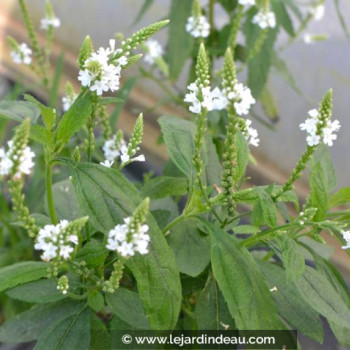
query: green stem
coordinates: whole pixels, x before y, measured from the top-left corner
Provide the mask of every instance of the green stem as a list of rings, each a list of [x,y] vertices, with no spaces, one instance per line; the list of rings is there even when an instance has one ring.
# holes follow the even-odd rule
[[[53,164],[49,163],[46,166],[46,191],[48,207],[51,220],[53,224],[57,224],[58,221],[57,218],[55,210],[53,194],[52,187],[52,165]]]
[[[178,224],[179,223],[183,221],[190,216],[183,215],[183,214],[181,215],[168,224],[162,231],[164,235],[172,228]]]

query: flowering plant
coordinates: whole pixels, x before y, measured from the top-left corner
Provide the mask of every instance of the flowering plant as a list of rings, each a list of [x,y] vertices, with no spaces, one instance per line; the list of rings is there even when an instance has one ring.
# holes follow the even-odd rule
[[[0,116],[17,122],[13,137],[6,147],[0,149],[0,173],[5,195],[1,198],[3,247],[0,272],[1,303],[7,320],[0,327],[0,341],[7,343],[37,341],[34,349],[114,349],[113,330],[138,329],[145,330],[200,329],[276,330],[295,329],[321,343],[325,334],[320,316],[325,318],[340,343],[349,346],[350,296],[342,276],[328,260],[328,251],[321,233],[325,231],[337,238],[348,253],[350,248],[349,209],[337,210],[332,209],[350,202],[349,187],[333,193],[335,178],[328,152],[340,129],[339,121],[332,119],[332,90],[328,91],[300,128],[307,132],[306,149],[285,183],[251,187],[246,178],[246,167],[251,158],[250,146],[259,146],[258,133],[247,116],[256,101],[251,89],[238,81],[232,46],[226,48],[219,78],[214,81],[205,44],[199,45],[192,79],[182,102],[189,107],[189,119],[162,115],[159,122],[170,159],[161,176],[147,177],[143,183],[134,184],[125,175],[129,163],[145,161],[145,156],[139,153],[143,135],[143,115],[139,115],[128,141],[118,129],[105,106],[121,102],[119,98],[102,96],[107,92],[119,91],[123,71],[142,57],[134,51],[140,46],[145,49],[148,62],[157,62],[164,68],[164,60],[158,61],[160,49],[150,37],[169,23],[165,20],[143,28],[117,46],[113,38],[108,47],[95,51],[89,36],[83,41],[78,60],[81,88],[77,95],[69,83],[63,102],[64,114],[27,94],[22,102],[0,101]],[[41,50],[24,0],[20,1],[32,48],[10,39],[14,62],[28,64],[39,75],[45,88],[53,86],[48,67],[53,30],[61,24],[47,1],[47,15],[41,26],[48,32],[46,50]],[[209,36],[207,22],[199,15],[197,2],[185,28],[196,37]],[[212,111],[221,112],[225,127],[219,144],[214,144],[208,125]],[[305,203],[300,202],[293,185],[310,166],[310,193]],[[263,6],[253,19],[264,30],[275,25],[274,15]],[[44,208],[33,203],[37,194],[44,195]],[[238,1],[241,15],[245,6],[253,5],[254,1]]]

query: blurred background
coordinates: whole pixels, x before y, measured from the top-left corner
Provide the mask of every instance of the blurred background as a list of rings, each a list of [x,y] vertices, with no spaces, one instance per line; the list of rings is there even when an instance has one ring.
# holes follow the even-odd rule
[[[333,0],[325,0],[326,12],[322,21],[312,21],[306,31],[310,34],[328,34],[330,39],[308,45],[300,38],[292,45],[281,51],[280,55],[288,66],[297,87],[293,88],[272,71],[268,85],[274,96],[278,113],[273,120],[267,119],[259,105],[255,112],[262,122],[255,121],[255,126],[259,132],[261,143],[259,147],[252,150],[258,165],[251,165],[249,171],[254,183],[259,184],[274,182],[282,183],[305,148],[305,134],[299,130],[299,124],[305,120],[308,111],[316,107],[327,90],[332,87],[334,91],[334,118],[339,119],[342,126],[337,142],[330,150],[338,179],[338,187],[350,187],[350,140],[349,136],[350,126],[350,39],[343,30]],[[90,35],[96,48],[100,46],[106,47],[110,38],[119,32],[127,36],[144,26],[167,17],[171,0],[154,0],[152,5],[139,22],[134,24],[136,15],[144,2],[139,0],[51,0],[55,11],[62,24],[56,31],[53,60],[57,62],[60,54],[64,51],[64,71],[60,87],[63,95],[65,82],[70,81],[78,86],[78,67],[76,61],[80,46],[86,35]],[[120,126],[127,133],[131,131],[138,112],[143,111],[145,116],[145,138],[144,147],[151,165],[157,171],[167,158],[165,147],[156,143],[159,137],[159,128],[156,120],[160,114],[175,114],[189,118],[184,110],[163,104],[155,110],[154,106],[164,97],[164,91],[149,80],[141,78],[137,80],[126,105],[119,120]],[[18,5],[17,0],[1,0],[0,13],[0,96],[6,95],[13,87],[13,82],[19,79],[37,95],[41,95],[34,76],[26,67],[15,65],[10,58],[10,49],[6,41],[7,35],[11,35],[20,42],[28,42]],[[28,7],[37,28],[40,28],[40,21],[45,15],[45,0],[27,0]],[[332,259],[348,274],[349,268],[347,259],[339,248]],[[226,25],[228,21],[226,13],[217,3],[215,22],[218,27]],[[345,22],[350,23],[350,0],[339,0]],[[156,35],[156,39],[167,49],[167,28]],[[307,182],[299,181],[297,188],[298,193],[305,198],[307,193]],[[187,82],[185,78],[187,74],[185,69],[178,83],[179,87],[183,89]],[[124,78],[125,81],[138,73],[138,67],[133,67]],[[282,47],[287,38],[280,35],[278,46]],[[327,238],[332,245],[332,238]],[[241,81],[246,80],[243,74]],[[309,349],[314,349],[310,343]],[[325,349],[332,349],[326,345]]]

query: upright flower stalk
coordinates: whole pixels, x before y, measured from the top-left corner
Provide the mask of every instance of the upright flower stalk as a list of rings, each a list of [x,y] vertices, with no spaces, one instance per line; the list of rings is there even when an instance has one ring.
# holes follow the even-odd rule
[[[29,210],[25,203],[25,197],[23,193],[23,174],[29,174],[30,170],[34,164],[31,159],[34,155],[27,146],[30,129],[30,122],[27,118],[16,130],[14,138],[10,144],[9,157],[9,161],[12,165],[9,172],[9,192],[10,192],[13,205],[13,209],[17,212],[17,217],[22,223],[27,232],[30,237],[35,237],[38,232],[38,228],[33,217],[30,216]]]
[[[322,138],[324,143],[327,143],[329,134],[325,133],[327,127],[331,121],[332,113],[332,90],[329,90],[321,102],[319,110],[315,114],[311,113],[315,119],[314,128],[315,126],[315,132],[307,138],[308,145],[306,150],[301,157],[293,171],[291,175],[286,182],[282,187],[273,197],[274,200],[276,200],[284,193],[292,189],[294,182],[300,178],[302,174],[310,160],[318,145]],[[340,126],[337,122],[337,130],[339,130]]]

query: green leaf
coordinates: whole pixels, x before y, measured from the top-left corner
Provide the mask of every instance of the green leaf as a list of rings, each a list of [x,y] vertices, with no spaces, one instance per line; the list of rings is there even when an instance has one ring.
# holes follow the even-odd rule
[[[285,4],[283,0],[272,0],[271,5],[272,3],[272,8],[276,16],[277,22],[278,24],[282,26],[289,35],[293,37],[295,36],[295,31],[294,29],[292,20],[286,8]]]
[[[188,193],[188,182],[186,178],[173,177],[163,176],[159,176],[149,180],[145,185],[142,190],[142,197],[148,197],[151,199],[155,199],[164,198],[172,196],[182,196]]]
[[[20,284],[29,282],[34,281],[47,276],[48,272],[48,264],[43,262],[27,261],[29,262],[23,262],[17,263],[13,265],[7,266],[0,269],[0,292],[14,287]]]
[[[181,302],[181,289],[179,277],[174,257],[153,217],[148,215],[147,222],[151,239],[149,254],[142,256],[136,256],[126,262],[134,275],[137,282],[138,289],[146,314],[149,318],[152,328],[159,329],[172,329],[177,321]],[[61,161],[71,167],[74,185],[81,208],[88,215],[93,227],[102,232],[107,233],[125,217],[130,216],[142,200],[135,187],[119,172],[113,169],[90,163],[76,163],[67,159]]]
[[[336,207],[341,205],[350,203],[350,187],[344,187],[330,197],[329,202],[329,207],[331,208]]]
[[[263,109],[265,113],[273,122],[277,122],[279,118],[279,114],[275,99],[270,90],[267,86],[265,86],[261,93],[260,98],[260,102]]]
[[[175,219],[180,215],[179,210],[177,205],[173,200],[172,198],[164,198],[162,199],[152,200],[150,204],[150,210],[153,216],[156,220],[160,228],[163,228],[169,223]]]
[[[54,280],[50,279],[42,279],[37,281],[26,283],[9,290],[5,293],[11,298],[16,299],[31,303],[48,303],[53,302],[67,298],[61,291],[57,290],[57,284]]]
[[[0,342],[7,343],[14,343],[27,342],[35,340],[42,334],[46,327],[50,325],[53,322],[63,317],[67,317],[76,313],[79,305],[77,302],[70,300],[63,300],[63,301],[47,304],[39,304],[24,312],[17,315],[13,318],[3,324],[0,328]]]
[[[124,100],[121,99],[116,97],[103,97],[100,99],[100,103],[101,105],[116,104],[123,103],[124,105]]]
[[[236,169],[235,182],[239,183],[244,179],[246,172],[246,168],[248,164],[249,156],[249,150],[246,139],[245,138],[242,133],[238,132],[235,137],[236,141],[237,155],[237,162]]]
[[[28,94],[24,95],[25,100],[30,102],[34,104],[40,109],[42,118],[45,126],[48,130],[49,131],[51,131],[52,127],[54,124],[56,120],[56,113],[55,109],[46,106],[42,104],[42,103],[32,96]]]
[[[216,282],[211,275],[210,275],[206,284],[204,288],[199,295],[196,305],[195,310],[195,314],[197,322],[198,329],[207,330],[224,330],[224,325],[228,325],[231,330],[235,328],[233,319],[227,307],[227,303],[225,301],[221,292],[218,287]]]
[[[40,111],[38,107],[32,103],[23,101],[0,101],[0,117],[17,121],[18,122],[22,122],[25,118],[30,118],[32,123],[36,122],[40,114]]]
[[[192,160],[194,152],[194,137],[195,128],[194,124],[176,117],[168,116],[163,116],[158,121],[161,127],[164,140],[167,146],[168,154],[175,165],[192,181],[194,174]]]
[[[342,327],[348,327],[350,323],[350,309],[341,298],[339,294],[328,280],[324,276],[314,269],[307,266],[304,273],[295,283],[300,293],[312,308],[331,321]]]
[[[285,235],[277,238],[277,242],[281,249],[283,264],[286,271],[286,275],[288,283],[295,281],[304,273],[305,269],[305,261],[304,256],[295,240]]]
[[[255,190],[258,197],[258,202],[254,206],[253,212],[251,216],[252,223],[256,226],[267,225],[273,227],[277,225],[277,212],[275,204],[272,199],[270,195],[263,189],[259,187],[256,187]]]
[[[29,137],[33,140],[46,146],[50,146],[52,142],[52,136],[50,132],[45,128],[43,126],[37,125],[33,125],[33,123],[30,127],[30,133]]]
[[[104,306],[104,298],[102,294],[96,290],[92,290],[88,295],[88,299],[87,297],[88,304],[91,308],[92,309],[97,312],[101,311]]]
[[[210,237],[199,230],[198,225],[193,221],[187,221],[180,223],[173,228],[167,238],[168,243],[174,253],[177,264],[180,272],[184,273],[190,276],[195,277],[202,273],[209,264],[210,262]]]
[[[322,343],[324,334],[322,322],[317,312],[312,309],[302,297],[299,292],[293,284],[287,282],[285,271],[277,265],[269,263],[260,262],[259,266],[266,278],[270,289],[277,288],[277,291],[271,292],[273,298],[280,316],[284,318],[287,322],[305,335],[321,343]]]
[[[238,241],[234,236],[228,234],[212,224],[208,222],[206,224],[209,230],[212,241],[211,259],[214,276],[224,296],[231,314],[235,321],[237,328],[241,330],[246,330],[279,329],[283,328],[277,316],[273,302],[265,280],[251,255]]]
[[[53,192],[53,196],[55,200],[55,208],[57,216],[60,219],[74,220],[83,216],[82,212],[80,208],[73,184],[69,179],[67,179],[55,183],[52,187]],[[45,196],[44,200],[46,211],[48,214],[47,197]]]
[[[102,349],[111,349],[111,335],[109,331],[107,329],[104,323],[97,315],[93,314],[91,316],[91,338],[90,345],[89,349],[91,350]]]
[[[78,312],[74,315],[62,318],[57,318],[57,321],[50,324],[39,338],[34,349],[35,350],[64,350],[68,349],[81,350],[85,350],[89,348],[90,340],[91,310],[85,306],[76,311]]]
[[[311,203],[310,201],[312,207],[317,208],[317,211],[315,215],[314,220],[319,221],[324,219],[328,210],[328,202],[329,190],[327,178],[320,163],[319,162],[312,164],[311,168],[310,179],[310,185],[311,191],[310,195]]]
[[[102,265],[106,259],[109,254],[109,252],[106,248],[104,244],[100,242],[95,240],[90,240],[92,241],[87,242],[78,252],[75,258],[77,261],[82,262],[80,261],[85,261],[87,267],[90,268],[98,267]]]
[[[92,101],[91,94],[88,92],[78,97],[70,108],[63,116],[61,120],[58,125],[57,130],[56,138],[58,143],[61,142],[64,144],[68,142],[71,137],[79,130],[84,126],[87,119],[91,114],[93,102]]]
[[[177,80],[182,70],[185,63],[190,56],[193,48],[194,42],[193,38],[187,33],[185,27],[186,27],[187,19],[191,16],[193,0],[172,0],[171,4],[169,20],[170,18],[168,44],[168,55],[169,71],[170,77],[173,81]]]
[[[130,291],[124,288],[119,288],[112,294],[107,294],[106,299],[107,304],[112,310],[115,315],[134,328],[144,330],[150,329],[150,324],[148,319],[145,315],[141,300],[138,294]]]
[[[238,225],[240,226],[235,226],[233,229],[234,233],[239,234],[256,234],[260,232],[261,232],[260,228],[256,226],[250,225]]]
[[[274,45],[277,38],[278,30],[278,26],[274,29],[270,29],[267,37],[264,43],[261,48],[260,52],[253,57],[248,66],[248,85],[252,91],[252,93],[255,98],[259,98],[268,80],[270,69],[271,67],[274,49]]]

